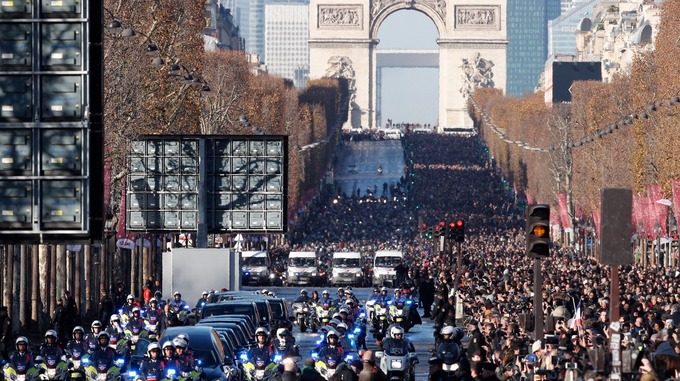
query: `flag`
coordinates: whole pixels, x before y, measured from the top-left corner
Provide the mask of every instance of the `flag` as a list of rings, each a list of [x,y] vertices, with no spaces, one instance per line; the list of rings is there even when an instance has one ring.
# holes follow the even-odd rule
[[[582,304],[580,299],[574,315],[573,319],[570,320],[569,324],[569,328],[572,329],[578,328],[579,330],[582,326],[582,311],[581,313]]]

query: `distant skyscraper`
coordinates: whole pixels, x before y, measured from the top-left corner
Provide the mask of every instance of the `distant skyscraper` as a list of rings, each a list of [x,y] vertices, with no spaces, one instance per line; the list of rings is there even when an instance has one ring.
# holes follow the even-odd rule
[[[293,80],[297,87],[303,87],[306,83],[305,72],[308,76],[309,58],[308,38],[309,34],[309,6],[305,4],[287,3],[274,3],[265,5],[265,50],[266,62],[269,73]]]
[[[528,92],[533,92],[538,82],[540,75],[544,68],[547,55],[548,35],[547,31],[548,21],[560,16],[561,0],[508,0],[507,7],[508,38],[509,42],[507,50],[507,87],[506,94],[514,96],[521,96]]]
[[[562,13],[561,16],[548,22],[548,56],[563,55],[576,55],[576,31],[582,19],[590,17],[596,5],[603,2],[605,0],[583,0],[578,2],[574,1],[571,8],[566,12]]]

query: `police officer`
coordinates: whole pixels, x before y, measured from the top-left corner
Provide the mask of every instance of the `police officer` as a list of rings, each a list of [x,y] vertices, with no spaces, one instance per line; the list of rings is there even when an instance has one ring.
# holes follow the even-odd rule
[[[85,334],[83,326],[75,326],[72,331],[72,339],[67,343],[65,351],[70,355],[71,355],[74,349],[80,349],[82,353],[87,352],[88,348],[88,342],[84,338]]]
[[[61,358],[64,354],[63,349],[59,346],[58,342],[58,333],[54,330],[48,330],[45,334],[45,342],[41,345],[40,350],[40,355],[43,359],[49,355],[54,355],[58,358]]]
[[[159,345],[156,343],[151,343],[147,348],[147,357],[141,362],[139,370],[139,376],[142,380],[147,381],[149,376],[154,376],[156,380],[161,380],[163,377],[163,369],[162,364],[160,360],[160,353],[161,351]]]
[[[97,349],[98,345],[98,336],[102,331],[102,324],[99,320],[94,320],[91,325],[91,332],[86,335],[85,340],[88,346],[88,351],[91,353]]]
[[[114,365],[115,357],[116,353],[114,349],[109,346],[111,338],[110,334],[104,331],[99,333],[97,337],[98,345],[96,350],[92,354],[93,363],[97,363],[101,360],[105,360],[108,368],[112,367]]]
[[[24,336],[21,336],[16,339],[15,344],[16,350],[9,357],[9,363],[16,369],[17,364],[25,364],[27,368],[34,366],[34,360],[32,355],[27,349],[29,344],[29,340]]]
[[[345,351],[339,344],[339,337],[337,332],[333,330],[329,330],[326,336],[326,343],[320,348],[319,352],[319,356],[323,359],[331,357],[336,359],[336,363],[339,363],[343,361]]]
[[[271,363],[273,358],[276,353],[274,347],[267,342],[268,337],[266,329],[262,327],[258,327],[255,333],[257,344],[250,349],[248,354],[248,358],[252,361],[256,358],[258,358],[266,360],[267,364]]]

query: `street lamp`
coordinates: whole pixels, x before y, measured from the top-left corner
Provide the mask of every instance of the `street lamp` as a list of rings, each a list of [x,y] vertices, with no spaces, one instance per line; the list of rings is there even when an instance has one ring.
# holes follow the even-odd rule
[[[663,263],[662,252],[660,248],[660,239],[662,230],[660,225],[657,221],[654,226],[654,233],[656,241],[655,250],[657,264],[661,267],[663,267]]]

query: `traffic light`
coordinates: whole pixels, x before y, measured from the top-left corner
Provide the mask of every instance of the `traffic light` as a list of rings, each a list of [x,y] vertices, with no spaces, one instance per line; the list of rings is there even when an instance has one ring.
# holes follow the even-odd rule
[[[440,222],[434,229],[434,236],[437,237],[442,237],[446,235],[446,223],[444,222]]]
[[[527,205],[526,216],[526,251],[527,255],[533,258],[542,258],[549,256],[550,240],[550,209],[548,205],[541,204]]]
[[[433,228],[428,226],[428,225],[424,223],[420,226],[420,230],[419,228],[421,234],[424,239],[431,240],[433,237]]]
[[[454,223],[453,234],[453,240],[456,242],[460,243],[464,242],[465,238],[465,225],[463,220],[458,220]]]
[[[428,227],[425,233],[425,238],[429,240],[432,240],[434,236],[433,232],[433,228],[432,227]]]

